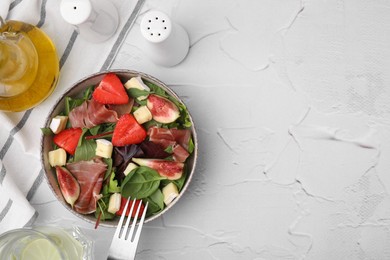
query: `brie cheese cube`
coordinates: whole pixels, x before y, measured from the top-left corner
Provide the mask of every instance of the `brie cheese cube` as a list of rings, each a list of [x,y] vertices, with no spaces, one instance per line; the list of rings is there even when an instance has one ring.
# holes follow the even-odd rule
[[[140,90],[144,90],[149,92],[150,90],[150,89],[147,85],[143,83],[142,78],[139,76],[135,77],[133,77],[124,84],[124,87],[125,85],[126,89],[135,88]],[[141,96],[136,99],[140,100],[143,100],[147,98],[147,96]]]
[[[162,191],[164,198],[164,204],[168,206],[179,194],[177,186],[173,183],[172,182],[170,183],[164,187],[163,187]]]
[[[68,116],[57,116],[52,119],[49,127],[55,135],[56,134],[57,134],[66,128],[66,125],[68,120]]]
[[[66,164],[67,155],[65,150],[61,148],[58,149],[54,150],[53,150],[48,153],[49,163],[52,167],[57,166],[62,166]]]
[[[110,197],[107,211],[113,214],[114,214],[120,209],[121,203],[121,194],[119,193],[113,193]]]
[[[96,155],[105,158],[111,158],[112,153],[113,149],[113,146],[111,142],[105,139],[97,139],[96,142],[97,146],[96,147]]]
[[[138,108],[133,114],[135,118],[139,124],[142,124],[151,120],[152,119],[152,115],[150,111],[147,107],[148,106],[142,106]]]
[[[126,176],[134,169],[138,167],[135,163],[130,162],[127,166],[125,170],[124,171],[125,176]]]

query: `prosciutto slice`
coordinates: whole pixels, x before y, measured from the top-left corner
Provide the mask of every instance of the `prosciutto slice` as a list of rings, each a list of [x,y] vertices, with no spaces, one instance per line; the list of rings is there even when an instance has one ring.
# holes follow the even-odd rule
[[[178,162],[185,162],[185,161],[188,157],[190,155],[189,152],[180,145],[179,144],[175,144],[173,147],[173,159]]]
[[[175,161],[184,162],[189,155],[188,151],[188,147],[191,136],[191,133],[189,129],[169,129],[163,128],[153,127],[148,130],[149,139],[150,141],[161,145],[165,149],[171,145],[173,149],[173,157]]]
[[[154,127],[151,127],[148,131],[149,139],[150,141],[161,144],[164,148],[164,149],[171,145],[178,144],[182,146],[183,148],[187,150],[188,148],[189,141],[191,137],[191,133],[189,129],[170,129]]]
[[[129,102],[127,104],[117,105],[107,105],[107,107],[109,110],[113,110],[113,111],[117,112],[118,117],[121,117],[122,115],[130,113],[134,104],[134,99],[130,98],[129,97]]]
[[[88,214],[92,213],[96,211],[96,203],[100,196],[100,191],[102,186],[104,175],[107,169],[107,165],[103,162],[101,158],[96,158],[89,161],[81,161],[67,164],[66,168],[72,173],[79,183],[80,187],[80,193],[79,197],[75,203],[74,206],[75,211],[82,214]]]
[[[97,125],[104,123],[113,123],[117,122],[120,116],[124,113],[130,112],[133,104],[133,101],[121,106],[111,106],[111,107],[98,103],[92,99],[84,102],[79,106],[73,109],[69,114],[69,119],[72,127],[77,128],[91,128]]]

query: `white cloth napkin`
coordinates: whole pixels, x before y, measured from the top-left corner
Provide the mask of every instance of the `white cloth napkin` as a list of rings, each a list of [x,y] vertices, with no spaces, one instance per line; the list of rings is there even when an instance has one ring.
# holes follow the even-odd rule
[[[105,42],[99,43],[88,42],[78,35],[73,26],[65,22],[61,16],[59,9],[60,1],[44,0],[1,0],[0,12],[6,13],[4,7],[7,2],[9,12],[6,20],[18,20],[38,26],[54,41],[60,61],[60,78],[57,86],[52,95],[41,104],[34,108],[27,111],[18,113],[0,112],[0,159],[2,163],[0,167],[0,234],[8,230],[25,226],[33,222],[37,214],[28,202],[44,179],[39,157],[40,149],[41,128],[50,109],[58,98],[75,82],[87,75],[102,70],[108,69],[113,59],[131,27],[130,16],[136,5],[137,0],[109,0],[118,8],[120,19],[120,25],[114,36]]]

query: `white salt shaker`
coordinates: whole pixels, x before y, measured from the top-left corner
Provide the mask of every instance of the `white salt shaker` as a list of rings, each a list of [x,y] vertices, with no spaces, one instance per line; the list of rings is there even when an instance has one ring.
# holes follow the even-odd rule
[[[115,6],[109,0],[62,0],[60,6],[60,13],[65,21],[75,26],[79,32],[80,36],[91,42],[101,42],[110,38],[117,30],[119,23],[119,15]]]
[[[144,51],[155,64],[170,67],[179,64],[186,56],[189,50],[189,38],[187,33],[183,27],[175,23],[164,13],[160,11],[153,10],[144,14],[140,26],[140,30],[145,40],[145,44],[142,47]]]

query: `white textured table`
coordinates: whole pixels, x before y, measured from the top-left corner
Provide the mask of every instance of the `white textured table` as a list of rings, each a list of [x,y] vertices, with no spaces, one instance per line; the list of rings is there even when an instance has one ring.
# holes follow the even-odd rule
[[[175,207],[163,217],[145,225],[138,250],[137,259],[376,259],[390,259],[390,1],[254,1],[177,1],[147,1],[146,8],[154,8],[168,13],[174,21],[185,27],[190,35],[191,47],[187,58],[178,66],[167,68],[154,65],[143,53],[139,24],[142,14],[128,36],[112,67],[143,71],[162,80],[181,96],[188,106],[196,123],[199,139],[200,154],[196,173],[187,193]],[[95,239],[96,260],[103,259],[114,230],[102,228],[94,231],[92,225],[78,220],[56,201],[44,182],[31,201],[40,213],[37,223],[75,223],[85,228],[85,232]]]

